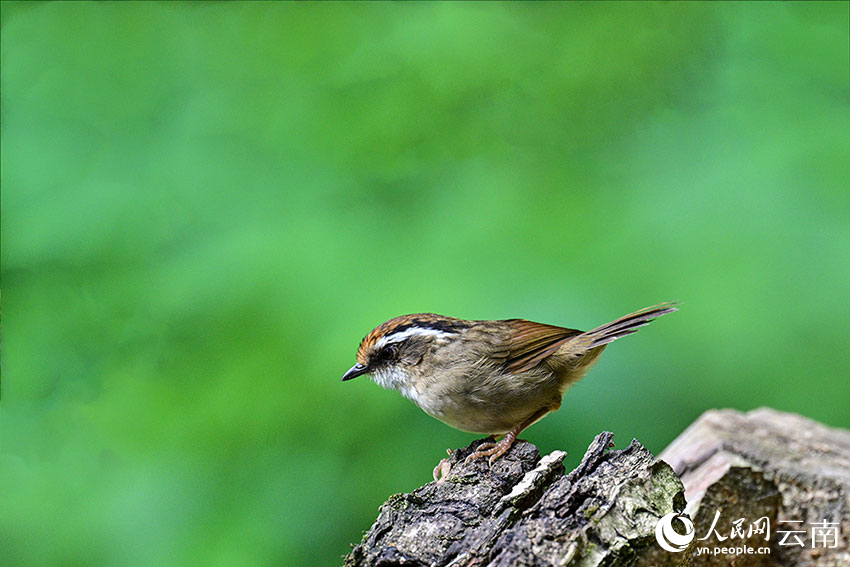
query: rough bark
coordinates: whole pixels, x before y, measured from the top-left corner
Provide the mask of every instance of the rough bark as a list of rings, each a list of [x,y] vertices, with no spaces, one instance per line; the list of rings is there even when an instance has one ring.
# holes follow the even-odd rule
[[[490,468],[485,461],[462,462],[481,441],[454,452],[451,458],[451,471],[446,479],[423,486],[412,493],[393,496],[381,507],[377,521],[346,559],[345,566],[513,566],[678,565],[682,558],[659,549],[654,543],[654,528],[661,515],[684,509],[683,487],[669,466],[655,458],[635,440],[625,450],[609,451],[613,437],[612,433],[598,434],[578,468],[565,476],[562,461],[566,454],[558,450],[541,459],[535,446],[522,440]]]
[[[440,483],[430,483],[410,493],[394,495],[381,508],[376,522],[345,560],[346,567],[411,565],[416,566],[654,566],[850,566],[847,544],[850,534],[850,432],[829,428],[798,416],[764,409],[743,414],[729,410],[707,412],[669,446],[658,460],[635,440],[625,450],[610,450],[613,434],[601,433],[589,447],[579,467],[565,475],[562,463],[565,453],[558,450],[542,458],[531,443],[520,441],[490,468],[484,461],[462,462],[482,441],[452,453],[450,474]],[[660,518],[673,512],[694,520],[693,540],[680,552],[665,551],[656,541],[655,529]],[[839,523],[837,546],[812,545],[811,524],[823,521]],[[744,518],[743,528],[762,518],[769,519],[769,539],[757,531],[744,538],[731,537],[734,521]],[[720,546],[770,548],[765,554],[700,553]],[[808,530],[803,546],[779,545],[782,530]],[[704,539],[717,512],[721,512],[714,531]],[[786,525],[780,520],[797,520],[803,528]],[[684,524],[674,523],[676,533],[684,534]]]

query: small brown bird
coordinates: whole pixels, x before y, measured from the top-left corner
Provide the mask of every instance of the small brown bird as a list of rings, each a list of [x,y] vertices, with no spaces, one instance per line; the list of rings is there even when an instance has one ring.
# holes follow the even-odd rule
[[[491,464],[511,447],[520,432],[560,407],[564,392],[585,374],[610,342],[633,333],[654,319],[677,310],[676,304],[668,302],[643,309],[586,332],[519,319],[501,320],[465,320],[429,313],[399,316],[379,325],[361,341],[357,355],[357,363],[343,375],[343,382],[368,373],[379,386],[398,391],[430,415],[453,427],[464,431],[495,436],[506,435],[501,441],[483,444],[467,460],[488,457]],[[442,467],[438,465],[434,472],[435,480]]]

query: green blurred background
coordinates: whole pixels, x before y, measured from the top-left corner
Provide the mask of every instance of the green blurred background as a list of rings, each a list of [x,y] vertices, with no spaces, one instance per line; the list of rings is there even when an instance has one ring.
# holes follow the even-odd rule
[[[523,434],[543,450],[566,449],[574,465],[596,432],[612,429],[621,448],[635,436],[656,454],[707,408],[770,406],[848,428],[850,285],[848,14],[847,3],[500,4],[2,3],[2,196],[3,376],[0,416],[0,565],[335,565],[368,527],[387,496],[425,484],[446,447],[466,446],[476,436],[454,431],[365,379],[340,383],[362,336],[381,321],[406,312],[433,311],[468,318],[523,318],[587,329],[646,305],[678,298],[683,309],[609,349],[599,365],[565,397],[563,408]]]

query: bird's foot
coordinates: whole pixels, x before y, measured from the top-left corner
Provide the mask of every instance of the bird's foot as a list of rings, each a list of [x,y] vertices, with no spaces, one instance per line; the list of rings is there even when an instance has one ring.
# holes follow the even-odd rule
[[[484,443],[478,446],[476,451],[468,456],[465,460],[465,464],[483,457],[489,457],[488,462],[490,466],[501,456],[508,451],[516,440],[516,436],[513,432],[509,432],[500,442],[495,441]]]
[[[433,470],[433,477],[436,482],[440,482],[444,480],[448,475],[450,473],[451,467],[449,458],[443,458]],[[452,449],[447,449],[447,454],[451,457],[452,453]]]

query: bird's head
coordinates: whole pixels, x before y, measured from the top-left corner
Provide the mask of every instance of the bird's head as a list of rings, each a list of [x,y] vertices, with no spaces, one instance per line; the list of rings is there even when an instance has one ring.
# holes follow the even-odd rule
[[[393,389],[403,389],[414,373],[423,371],[419,366],[427,353],[436,347],[457,339],[468,326],[467,322],[460,319],[429,313],[421,313],[396,317],[381,324],[364,337],[360,344],[357,355],[357,363],[343,375],[342,380],[346,381],[365,374],[370,375],[375,382],[383,387]]]

